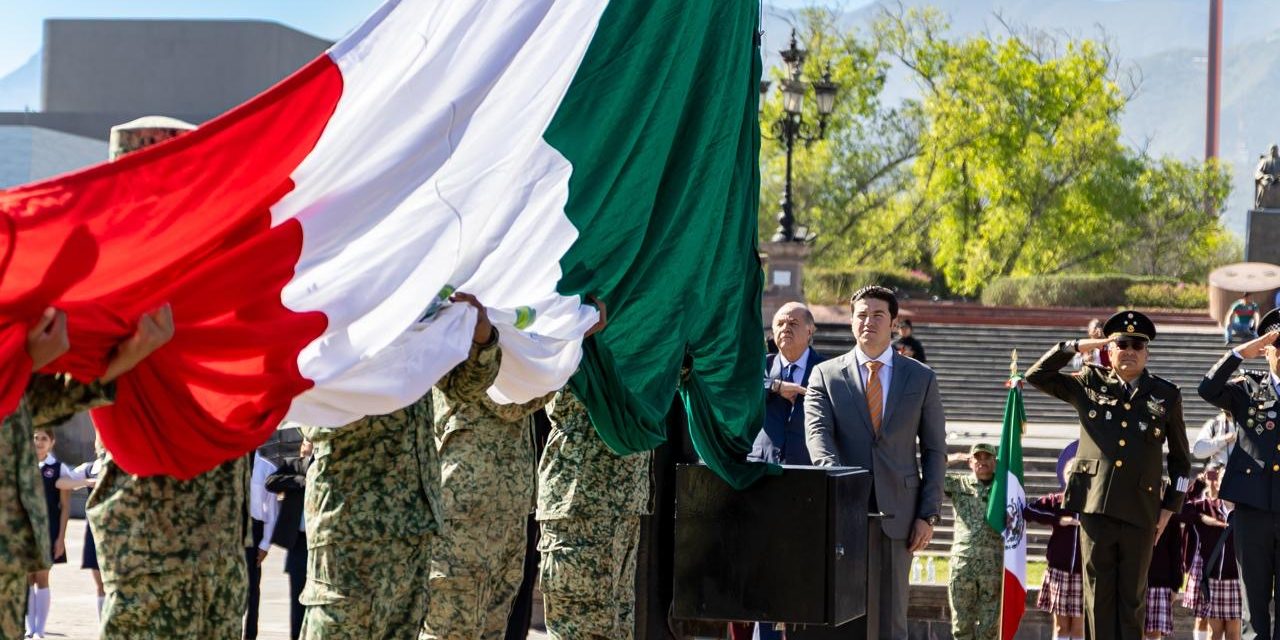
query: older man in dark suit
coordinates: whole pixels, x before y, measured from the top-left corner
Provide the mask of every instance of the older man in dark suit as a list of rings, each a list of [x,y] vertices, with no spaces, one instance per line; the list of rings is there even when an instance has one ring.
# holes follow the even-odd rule
[[[772,335],[780,352],[767,355],[764,383],[766,394],[765,422],[747,458],[751,461],[798,465],[811,465],[805,440],[803,403],[810,374],[825,358],[810,346],[816,326],[812,313],[803,303],[791,302],[782,306],[775,314],[772,324]]]
[[[872,507],[887,515],[881,522],[881,565],[886,577],[881,593],[880,637],[893,640],[907,637],[908,572],[912,555],[926,547],[939,520],[946,464],[945,420],[937,378],[928,366],[894,352],[890,347],[893,322],[899,313],[896,296],[883,286],[868,286],[852,295],[853,329],[857,343],[852,351],[814,367],[805,396],[805,424],[808,450],[815,466],[855,465],[872,471]]]

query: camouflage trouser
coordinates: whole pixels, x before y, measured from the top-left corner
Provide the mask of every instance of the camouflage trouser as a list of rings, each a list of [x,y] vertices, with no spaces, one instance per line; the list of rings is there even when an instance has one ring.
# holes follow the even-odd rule
[[[126,578],[104,582],[106,594],[103,606],[101,640],[186,640],[237,640],[241,638],[247,586],[247,569],[242,555],[229,553],[209,556],[196,561],[182,562],[155,560],[156,567],[164,566],[165,570],[152,573],[141,572],[133,573]],[[111,562],[106,558],[99,558],[102,563]]]
[[[513,517],[509,514],[448,521],[445,531],[433,543],[430,579],[430,601],[427,613],[425,638],[432,640],[500,640],[504,637],[511,608],[523,579],[523,565],[527,542],[527,516]]]
[[[569,518],[540,521],[541,537],[538,548],[541,553],[540,582],[544,598],[546,629],[551,640],[630,640],[634,637],[635,617],[635,577],[640,518],[634,514],[614,517]]]
[[[999,640],[999,610],[1002,596],[1001,587],[1003,576],[1002,560],[952,557],[948,593],[952,619],[952,640]]]
[[[0,571],[0,638],[7,640],[11,638],[23,638],[25,630],[24,619],[27,607],[28,577],[27,573],[19,568]]]
[[[306,609],[300,637],[304,640],[418,640],[428,603],[428,572],[433,532],[419,537],[324,545],[308,549],[307,581],[299,601]]]

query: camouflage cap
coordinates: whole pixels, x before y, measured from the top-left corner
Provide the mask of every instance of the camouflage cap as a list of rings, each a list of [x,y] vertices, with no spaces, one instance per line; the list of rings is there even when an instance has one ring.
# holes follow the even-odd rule
[[[109,150],[109,159],[114,160],[121,156],[178,136],[183,133],[196,129],[196,125],[173,118],[161,116],[146,116],[126,123],[113,126],[110,131]]]
[[[970,455],[974,455],[980,452],[988,453],[993,456],[997,456],[997,447],[987,443],[975,443],[970,447],[969,452]]]

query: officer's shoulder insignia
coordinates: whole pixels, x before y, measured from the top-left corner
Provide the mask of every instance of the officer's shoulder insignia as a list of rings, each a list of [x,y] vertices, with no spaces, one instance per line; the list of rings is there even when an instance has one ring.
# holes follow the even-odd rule
[[[1162,387],[1166,390],[1177,392],[1180,392],[1180,387],[1172,381],[1153,374],[1148,374],[1152,380],[1160,387]]]

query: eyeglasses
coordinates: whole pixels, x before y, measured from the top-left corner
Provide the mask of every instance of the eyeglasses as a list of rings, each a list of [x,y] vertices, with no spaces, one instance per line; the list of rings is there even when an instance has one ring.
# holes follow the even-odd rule
[[[1119,339],[1114,344],[1118,350],[1124,350],[1143,351],[1147,346],[1145,341],[1138,339]]]

